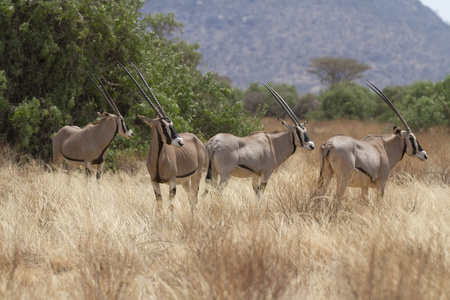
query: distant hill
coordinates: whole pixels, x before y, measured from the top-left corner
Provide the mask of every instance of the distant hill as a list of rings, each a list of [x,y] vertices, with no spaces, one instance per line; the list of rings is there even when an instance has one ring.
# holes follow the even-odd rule
[[[296,85],[301,94],[319,90],[320,82],[316,76],[307,72],[309,62],[313,57],[332,56],[355,58],[370,66],[371,70],[365,73],[367,78],[378,86],[405,85],[418,80],[442,80],[450,71],[450,26],[444,22],[430,9],[417,0],[230,0],[149,0],[143,7],[144,13],[173,12],[177,21],[184,23],[184,34],[180,37],[189,42],[198,42],[204,59],[203,70],[211,70],[231,79],[234,85],[246,89],[250,83],[262,80]]]

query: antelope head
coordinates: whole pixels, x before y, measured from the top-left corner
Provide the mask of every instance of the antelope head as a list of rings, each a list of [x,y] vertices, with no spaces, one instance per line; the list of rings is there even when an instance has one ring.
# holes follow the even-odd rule
[[[163,143],[177,147],[181,147],[184,146],[184,141],[178,134],[175,130],[172,122],[163,109],[145,80],[143,76],[137,68],[133,63],[131,63],[134,68],[137,72],[144,83],[152,98],[154,102],[154,104],[150,99],[139,84],[128,70],[119,62],[118,62],[120,66],[124,69],[131,78],[148,102],[154,111],[157,117],[156,119],[152,119],[138,114],[139,118],[146,123],[156,130],[161,138]]]
[[[404,119],[395,107],[391,102],[378,88],[373,85],[370,81],[366,80],[367,85],[379,96],[387,103],[389,107],[393,110],[405,127],[406,130],[402,130],[397,127],[393,127],[394,134],[401,138],[404,142],[405,152],[409,155],[418,157],[421,161],[427,160],[428,157],[427,154],[420,145],[417,139]]]
[[[184,141],[177,133],[174,129],[172,122],[168,119],[162,118],[152,119],[138,114],[139,118],[144,122],[151,126],[153,128],[158,131],[158,133],[162,140],[164,144],[172,145],[178,147],[184,146]]]
[[[133,136],[133,132],[129,129],[124,120],[122,116],[108,113],[106,112],[102,112],[104,113],[99,113],[97,114],[103,118],[107,118],[114,121],[117,125],[118,130],[117,133],[122,136],[128,139],[129,139]]]
[[[116,123],[118,129],[117,133],[122,136],[129,139],[133,136],[133,132],[128,127],[114,102],[112,98],[94,71],[93,74],[100,84],[100,87],[88,73],[84,71],[86,75],[87,75],[97,88],[106,100],[112,109],[115,114],[110,114],[105,112],[101,114],[96,113],[103,118],[108,118],[112,120]]]
[[[310,139],[307,133],[305,126],[308,121],[305,121],[302,125],[291,109],[280,95],[272,88],[266,84],[267,83],[262,82],[264,85],[271,93],[283,108],[289,116],[295,125],[290,125],[284,121],[279,118],[278,119],[282,121],[282,125],[286,127],[288,131],[292,132],[294,137],[295,145],[299,147],[303,147],[309,150],[315,150],[315,145]]]

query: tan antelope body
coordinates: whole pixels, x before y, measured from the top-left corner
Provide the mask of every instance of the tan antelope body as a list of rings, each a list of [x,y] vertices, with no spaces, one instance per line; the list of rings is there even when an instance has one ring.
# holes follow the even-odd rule
[[[331,138],[324,143],[320,149],[321,169],[318,184],[318,193],[323,194],[334,176],[337,182],[336,194],[335,196],[337,200],[341,199],[347,187],[360,187],[364,198],[368,197],[368,188],[377,188],[377,197],[383,197],[385,192],[386,183],[390,172],[395,165],[402,159],[405,153],[411,156],[415,156],[422,160],[427,160],[427,155],[418,142],[416,138],[404,120],[392,104],[385,95],[369,82],[368,83],[370,88],[376,92],[394,111],[406,127],[406,132],[394,126],[394,133],[385,135],[370,135],[360,140],[357,140],[351,137],[338,135]]]
[[[97,84],[96,86],[109,103],[116,114],[105,113],[99,114],[102,118],[100,121],[89,124],[82,128],[75,126],[65,126],[58,131],[52,141],[53,147],[53,163],[61,165],[64,159],[67,163],[70,171],[74,168],[79,167],[84,167],[87,173],[93,173],[93,166],[97,165],[97,178],[98,180],[101,176],[107,154],[108,148],[115,136],[118,134],[128,139],[132,137],[132,131],[128,129],[123,118],[111,98],[105,96],[106,90],[102,84],[103,92]]]
[[[176,194],[176,185],[182,185],[188,195],[192,213],[198,198],[198,194],[202,171],[205,159],[205,148],[202,142],[194,135],[190,133],[185,133],[177,134],[170,119],[169,119],[140,72],[133,64],[133,66],[145,84],[157,106],[154,105],[128,70],[121,64],[120,64],[135,83],[155,112],[158,118],[152,119],[141,115],[137,115],[145,122],[152,127],[152,138],[147,158],[147,169],[150,175],[153,188],[157,202],[157,210],[160,211],[162,199],[160,184],[169,184],[169,196],[170,204],[169,208],[173,211],[173,206],[172,202]]]
[[[303,147],[309,150],[314,150],[314,144],[309,138],[306,132],[305,123],[301,124],[282,98],[270,87],[263,83],[283,107],[294,122],[295,126],[289,125],[282,120],[282,124],[287,128],[287,131],[270,133],[264,132],[256,132],[244,137],[237,137],[231,134],[221,133],[211,138],[205,145],[208,157],[208,173],[206,179],[216,186],[220,175],[219,187],[222,189],[226,186],[229,180],[232,176],[241,178],[252,177],[252,186],[258,197],[262,197],[265,188],[270,177],[274,171],[294,153],[297,147]]]

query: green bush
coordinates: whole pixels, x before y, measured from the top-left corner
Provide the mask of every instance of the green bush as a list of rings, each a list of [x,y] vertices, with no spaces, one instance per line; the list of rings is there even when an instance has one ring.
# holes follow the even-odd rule
[[[443,124],[450,125],[450,75],[449,75],[442,81],[436,83],[434,87],[434,89],[435,93],[433,98],[436,102],[436,106],[438,106],[437,110],[441,112],[444,117],[440,120],[439,124]]]
[[[366,120],[372,118],[376,105],[368,89],[358,85],[350,81],[341,81],[331,86],[331,88],[323,92],[319,95],[320,106],[320,110],[310,115],[319,119],[338,119],[342,118],[349,119],[357,119]]]
[[[265,86],[253,82],[244,94],[244,108],[253,113],[257,113],[265,115],[265,116],[280,117],[284,118],[288,116],[283,108]],[[301,103],[301,99],[298,94],[296,87],[294,85],[276,84],[268,83],[286,102],[291,109],[295,112],[297,103]],[[296,115],[300,118],[302,116]]]
[[[387,96],[397,109],[411,128],[416,130],[419,129],[425,129],[431,126],[448,124],[448,112],[445,108],[449,100],[448,94],[450,91],[450,84],[445,82],[449,81],[449,77],[445,80],[436,84],[436,85],[429,81],[419,81],[409,86],[404,86],[388,87],[383,89],[383,93]],[[402,126],[398,118],[386,104],[384,108],[379,110],[378,120],[383,121],[390,121]]]
[[[2,135],[9,143],[17,145],[18,149],[47,159],[51,158],[51,138],[63,125],[76,125],[82,127],[89,123],[97,120],[96,111],[111,111],[110,107],[84,73],[93,70],[99,75],[129,126],[136,134],[132,140],[115,139],[110,149],[112,159],[126,149],[133,149],[138,152],[146,151],[150,135],[150,128],[136,117],[137,112],[153,118],[153,112],[126,73],[117,64],[117,60],[129,66],[129,61],[133,61],[142,72],[168,114],[173,119],[177,132],[190,131],[205,139],[221,131],[237,134],[246,134],[258,128],[260,124],[257,117],[251,117],[244,111],[242,102],[234,98],[235,94],[231,88],[215,81],[210,74],[203,75],[196,69],[201,60],[197,44],[190,44],[172,37],[172,33],[180,29],[182,25],[176,22],[172,14],[162,14],[142,16],[140,10],[144,2],[137,0],[123,0],[100,2],[94,5],[88,0],[72,1],[52,0],[46,1],[4,0],[0,6],[0,71],[0,107]]]

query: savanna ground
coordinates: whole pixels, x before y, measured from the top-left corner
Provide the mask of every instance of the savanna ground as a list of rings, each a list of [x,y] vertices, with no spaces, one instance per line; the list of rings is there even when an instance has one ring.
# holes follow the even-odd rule
[[[264,199],[260,203],[254,194],[249,180],[233,180],[225,189],[223,197],[211,195],[200,197],[193,216],[183,189],[179,187],[173,216],[168,210],[168,188],[163,188],[164,210],[159,215],[155,213],[155,201],[145,163],[124,158],[119,164],[124,168],[116,173],[106,172],[98,184],[95,177],[87,178],[81,172],[69,177],[62,172],[50,172],[45,163],[15,153],[7,146],[0,150],[0,298],[17,299],[290,299],[450,299],[450,135],[448,129],[435,128],[415,134],[430,157],[424,163],[408,155],[393,169],[384,200],[376,201],[372,191],[370,202],[363,203],[359,197],[360,190],[349,189],[335,220],[327,202],[311,198],[319,172],[319,152],[300,149],[276,171],[269,182]],[[360,138],[370,133],[391,133],[390,125],[355,121],[311,122],[307,126],[310,137],[318,146],[337,132]],[[265,120],[266,130],[281,129],[276,120]],[[204,191],[204,181],[199,192]]]

